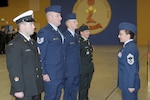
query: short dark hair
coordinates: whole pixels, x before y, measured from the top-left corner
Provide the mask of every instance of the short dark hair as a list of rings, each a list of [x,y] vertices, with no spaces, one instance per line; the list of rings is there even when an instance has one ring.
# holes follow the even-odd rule
[[[128,30],[125,30],[126,34],[130,34],[130,39],[134,39],[135,35],[132,31]]]

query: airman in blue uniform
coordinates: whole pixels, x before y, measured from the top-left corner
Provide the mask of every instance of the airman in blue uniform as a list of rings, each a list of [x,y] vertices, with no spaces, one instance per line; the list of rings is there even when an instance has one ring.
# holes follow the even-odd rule
[[[43,77],[45,88],[45,93],[44,100],[60,100],[61,93],[62,89],[64,86],[64,78],[65,74],[64,61],[63,43],[64,39],[63,36],[58,28],[58,27],[61,23],[62,18],[61,15],[61,6],[57,5],[53,5],[49,7],[48,7],[45,9],[47,21],[48,21],[48,24],[39,31],[37,37],[37,44],[39,49],[40,55],[41,53],[41,58],[43,70]]]
[[[137,47],[134,41],[134,38],[136,34],[136,29],[135,25],[132,24],[127,22],[122,22],[124,23],[119,24],[119,33],[118,37],[123,44],[123,48],[118,52],[118,87],[121,89],[122,93],[122,99],[125,100],[138,100],[138,98],[137,94],[140,87],[139,69],[139,52]]]
[[[77,28],[78,23],[76,19],[76,15],[74,13],[70,13],[69,15],[68,13],[65,19],[67,21],[65,22],[67,27],[67,29],[64,33],[65,39],[65,48],[66,64],[65,62],[66,66],[66,76],[64,92],[64,100],[76,100],[77,98],[77,94],[79,87],[80,70],[80,59],[79,46],[78,35],[75,31]]]

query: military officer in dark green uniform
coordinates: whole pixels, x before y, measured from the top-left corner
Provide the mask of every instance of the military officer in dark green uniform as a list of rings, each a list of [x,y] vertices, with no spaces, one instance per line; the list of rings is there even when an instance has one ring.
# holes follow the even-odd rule
[[[88,26],[81,26],[79,29],[80,36],[81,36],[79,40],[80,44],[80,51],[81,67],[81,74],[80,79],[79,94],[79,100],[89,100],[88,97],[88,91],[90,87],[91,82],[94,70],[94,66],[92,57],[93,55],[93,48],[88,38],[89,38],[90,33],[89,30]]]
[[[10,93],[12,95],[17,99],[15,100],[41,100],[41,93],[43,92],[44,88],[43,82],[42,71],[39,55],[35,42],[31,40],[30,35],[32,35],[34,31],[35,26],[34,25],[34,20],[32,16],[33,12],[34,11],[30,10],[28,11],[27,11],[13,19],[13,21],[17,23],[19,29],[18,36],[11,41],[10,41],[6,50],[6,58],[7,66],[9,74],[11,84],[11,88]]]

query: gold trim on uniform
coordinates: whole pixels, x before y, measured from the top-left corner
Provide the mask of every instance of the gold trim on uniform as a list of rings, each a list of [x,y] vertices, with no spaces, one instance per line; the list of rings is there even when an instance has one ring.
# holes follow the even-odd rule
[[[9,43],[8,46],[12,46],[13,44],[14,43]]]
[[[24,42],[27,42],[26,38],[25,40],[24,38]]]

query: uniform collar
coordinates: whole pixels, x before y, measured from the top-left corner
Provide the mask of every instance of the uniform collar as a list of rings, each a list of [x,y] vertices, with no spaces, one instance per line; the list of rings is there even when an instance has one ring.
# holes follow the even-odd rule
[[[75,36],[75,32],[69,29],[67,30],[74,36]]]
[[[54,25],[50,23],[49,23],[55,30],[56,32],[58,29],[59,28]]]
[[[29,41],[30,39],[31,41],[31,38],[26,36],[27,35],[22,34],[24,33],[19,32],[25,39]]]
[[[133,39],[129,39],[131,40],[126,41],[123,46],[124,48],[125,46],[125,45],[131,41],[133,41]]]
[[[81,37],[85,40],[83,41],[87,41],[88,39],[82,36]]]

